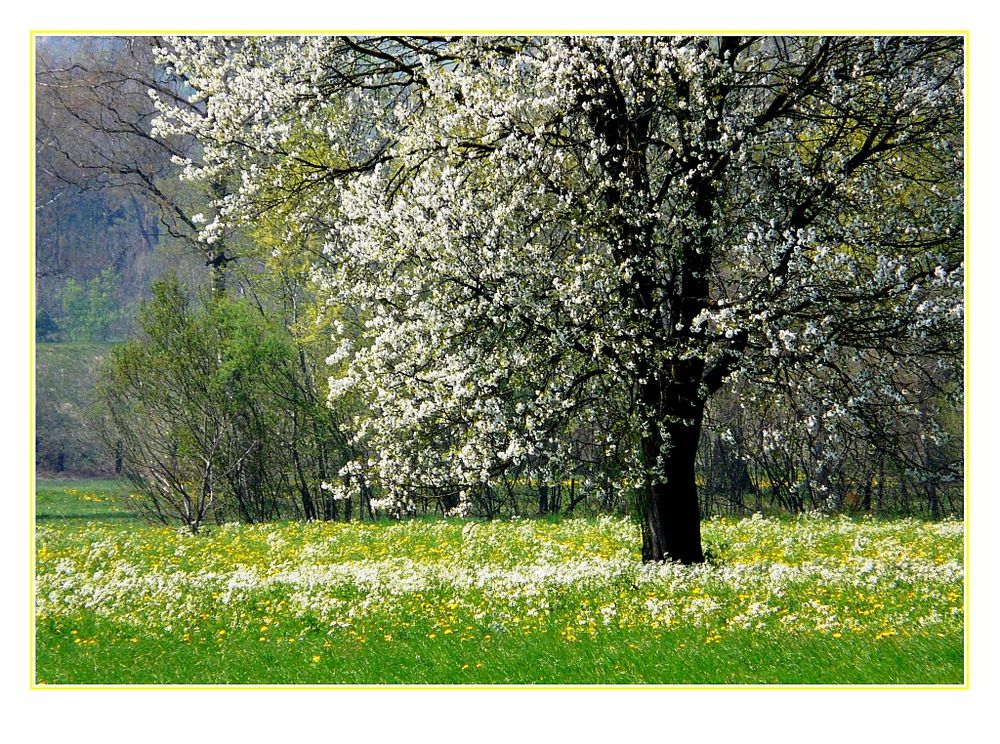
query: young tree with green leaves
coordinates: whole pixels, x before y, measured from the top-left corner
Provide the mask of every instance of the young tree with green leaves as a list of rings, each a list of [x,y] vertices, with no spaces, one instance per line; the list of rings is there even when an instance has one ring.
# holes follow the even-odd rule
[[[332,517],[319,492],[324,467],[339,468],[345,456],[332,445],[338,435],[331,410],[302,394],[299,348],[283,326],[272,322],[249,302],[213,295],[199,308],[175,279],[154,284],[153,299],[142,308],[139,320],[143,335],[113,350],[99,387],[104,416],[104,439],[120,460],[123,473],[137,489],[137,506],[148,516],[163,522],[178,520],[196,532],[207,519],[235,519],[253,522],[292,517],[311,519]]]
[[[118,313],[116,296],[118,277],[112,269],[106,269],[99,274],[86,282],[79,282],[70,277],[62,289],[60,327],[67,341],[108,341],[113,327],[118,319]]]

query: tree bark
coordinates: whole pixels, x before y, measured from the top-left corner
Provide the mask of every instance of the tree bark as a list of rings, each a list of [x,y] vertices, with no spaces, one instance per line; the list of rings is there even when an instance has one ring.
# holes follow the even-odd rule
[[[700,509],[696,479],[696,458],[700,442],[704,405],[694,384],[661,381],[677,379],[699,379],[700,369],[681,369],[682,364],[675,363],[675,368],[663,373],[651,375],[641,391],[648,417],[641,440],[641,451],[645,473],[644,492],[640,499],[640,517],[642,521],[642,561],[657,561],[670,560],[688,564],[704,562],[700,528]]]
[[[642,561],[674,560],[687,565],[704,562],[700,528],[701,517],[695,473],[695,461],[700,431],[700,422],[671,423],[666,426],[667,441],[657,432],[643,438],[643,453],[650,464],[662,457],[662,466],[651,468],[655,472],[647,477],[643,502],[642,527]],[[662,475],[656,476],[655,471],[660,471]]]
[[[549,511],[549,489],[548,485],[543,483],[538,487],[538,512],[540,516],[546,515]]]

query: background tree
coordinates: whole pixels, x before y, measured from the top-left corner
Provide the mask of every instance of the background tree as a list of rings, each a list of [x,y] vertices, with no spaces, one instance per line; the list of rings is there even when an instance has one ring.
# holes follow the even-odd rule
[[[62,292],[62,319],[61,328],[68,341],[107,341],[117,314],[113,295],[116,276],[107,269],[86,283],[81,284],[71,277],[67,280]]]
[[[256,307],[245,301],[212,296],[202,309],[192,304],[187,292],[175,279],[154,284],[154,298],[139,313],[143,336],[114,349],[99,387],[103,408],[103,435],[109,449],[117,452],[125,475],[137,490],[136,506],[146,515],[163,522],[179,520],[195,532],[208,519],[256,522],[283,518],[336,518],[336,510],[318,490],[326,468],[339,469],[344,457],[333,444],[342,440],[330,409],[319,406],[302,391],[299,350],[283,326],[268,320]]]

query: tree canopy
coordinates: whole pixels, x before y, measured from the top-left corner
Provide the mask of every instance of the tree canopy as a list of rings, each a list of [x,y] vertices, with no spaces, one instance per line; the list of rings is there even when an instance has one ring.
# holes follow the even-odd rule
[[[382,507],[406,510],[418,494],[440,496],[456,509],[514,467],[526,478],[557,483],[574,457],[616,463],[617,487],[633,494],[647,559],[703,560],[694,465],[709,402],[726,387],[752,403],[782,397],[797,407],[786,426],[764,432],[764,446],[779,448],[796,432],[821,442],[819,471],[836,467],[839,443],[901,412],[920,416],[925,398],[952,385],[962,346],[963,226],[963,45],[961,37],[551,37],[181,37],[169,39],[160,61],[195,90],[183,105],[150,90],[160,112],[156,134],[196,138],[201,155],[183,159],[186,177],[221,184],[212,218],[195,217],[206,245],[267,214],[281,225],[287,245],[312,252],[314,275],[337,329],[331,343],[331,397],[362,400],[355,426],[358,458],[343,467],[341,489],[376,483]]]

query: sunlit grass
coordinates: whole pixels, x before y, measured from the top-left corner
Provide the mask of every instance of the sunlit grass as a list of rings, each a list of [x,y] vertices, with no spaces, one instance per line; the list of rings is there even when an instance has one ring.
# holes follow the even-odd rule
[[[39,478],[36,482],[35,517],[39,525],[53,522],[71,524],[83,524],[95,521],[110,522],[131,522],[138,523],[138,519],[127,506],[126,488],[122,483],[112,480]]]
[[[332,684],[431,683],[889,683],[962,683],[963,612],[962,523],[882,522],[813,516],[796,519],[712,520],[703,527],[714,561],[698,567],[641,564],[636,528],[621,519],[498,522],[422,521],[393,524],[292,523],[254,526],[224,525],[195,537],[181,530],[130,525],[41,523],[37,531],[37,676],[41,683],[274,683]]]

